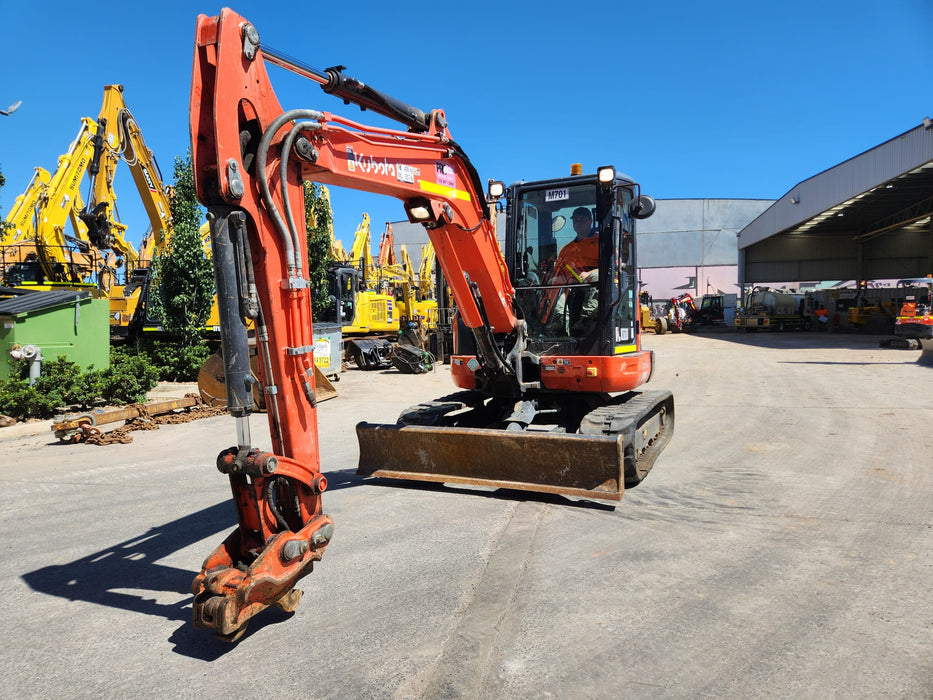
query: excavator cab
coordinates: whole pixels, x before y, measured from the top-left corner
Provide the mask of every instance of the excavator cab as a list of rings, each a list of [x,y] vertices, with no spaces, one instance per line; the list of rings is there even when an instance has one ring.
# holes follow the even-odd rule
[[[470,329],[461,321],[455,327],[451,372],[454,383],[466,391],[411,407],[402,413],[395,426],[360,423],[356,429],[360,444],[360,475],[499,487],[619,501],[625,488],[640,484],[671,437],[675,408],[670,391],[633,391],[653,374],[653,353],[641,350],[637,320],[634,221],[652,215],[655,200],[640,194],[638,184],[607,166],[592,174],[505,186],[491,182],[487,199],[506,210],[505,261],[514,295],[512,303],[520,321],[514,334],[497,334],[491,323]],[[491,371],[496,355],[509,370]]]
[[[358,269],[344,265],[336,265],[328,270],[328,280],[329,304],[326,316],[322,320],[329,323],[334,323],[344,326],[351,326],[354,322],[356,313],[355,302],[359,293],[361,273]]]
[[[613,356],[618,345],[634,346],[636,337],[635,266],[631,204],[635,197],[636,184],[624,178],[615,178],[603,184],[595,174],[569,179],[512,185],[507,195],[508,208],[516,214],[509,218],[506,236],[506,260],[511,263],[509,272],[528,331],[528,349],[534,353]]]

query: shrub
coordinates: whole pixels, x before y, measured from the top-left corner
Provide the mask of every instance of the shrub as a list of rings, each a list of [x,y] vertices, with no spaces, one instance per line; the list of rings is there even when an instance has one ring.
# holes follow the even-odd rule
[[[158,384],[159,376],[159,368],[153,365],[149,357],[144,354],[130,354],[121,350],[111,349],[111,366],[101,372],[101,384],[102,396],[108,404],[119,404],[144,402],[146,393]]]
[[[178,343],[143,340],[139,342],[131,351],[146,356],[148,362],[157,368],[159,381],[182,382],[191,382],[196,381],[201,366],[211,353],[209,346],[203,343],[188,346]]]
[[[111,349],[111,367],[98,371],[92,367],[83,373],[78,364],[63,357],[43,361],[40,375],[31,387],[28,382],[28,364],[23,361],[11,361],[11,377],[7,380],[0,380],[0,413],[20,419],[31,418],[50,418],[66,409],[85,410],[100,404],[119,405],[144,401],[146,393],[154,387],[158,381],[159,371],[145,355],[130,354],[121,350]]]

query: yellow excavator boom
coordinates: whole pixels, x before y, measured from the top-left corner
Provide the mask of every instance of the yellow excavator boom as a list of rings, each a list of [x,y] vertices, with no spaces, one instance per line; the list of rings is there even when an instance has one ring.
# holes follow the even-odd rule
[[[36,211],[40,201],[46,196],[51,178],[50,173],[42,167],[36,167],[33,175],[29,182],[25,191],[17,197],[13,205],[5,218],[7,227],[0,230],[0,245],[4,246],[18,241],[34,234]]]
[[[96,124],[90,118],[83,118],[77,135],[66,153],[59,157],[56,171],[45,180],[46,172],[38,169],[22,198],[15,214],[17,229],[14,236],[17,243],[30,242],[35,248],[35,255],[42,268],[44,281],[81,284],[96,270],[87,242],[80,242],[84,234],[83,227],[78,226],[72,237],[76,242],[77,248],[69,241],[67,225],[80,201],[80,186],[93,154],[93,140],[96,133]]]
[[[430,241],[421,247],[421,259],[418,278],[418,286],[420,294],[422,300],[430,299],[434,297],[434,288],[432,275],[435,262],[435,256],[433,244]]]
[[[359,268],[362,274],[362,288],[370,289],[375,280],[375,269],[371,249],[370,217],[367,213],[363,213],[361,222],[356,229],[350,255],[350,265]]]
[[[89,168],[91,179],[90,198],[83,217],[88,224],[92,243],[100,249],[114,249],[124,257],[129,265],[149,264],[154,250],[165,247],[170,235],[170,206],[168,189],[164,186],[156,159],[145,143],[140,128],[125,103],[122,85],[106,85],[100,114],[97,121],[98,132],[95,144],[95,158]],[[151,234],[144,239],[144,248],[138,253],[125,238],[126,226],[120,223],[116,208],[116,195],[113,185],[116,170],[121,160],[127,164],[150,222]]]

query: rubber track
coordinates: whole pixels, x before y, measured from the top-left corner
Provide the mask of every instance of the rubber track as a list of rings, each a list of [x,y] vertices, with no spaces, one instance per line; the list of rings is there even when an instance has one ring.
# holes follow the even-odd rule
[[[615,435],[622,435],[626,450],[625,478],[627,488],[636,485],[642,481],[653,466],[654,462],[671,438],[674,426],[674,417],[672,409],[665,417],[662,432],[648,444],[647,448],[640,454],[634,455],[634,435],[640,421],[655,412],[656,407],[668,401],[673,410],[673,399],[671,391],[652,391],[648,392],[631,392],[614,398],[613,402],[595,409],[584,416],[579,430],[581,434],[610,436]],[[634,464],[629,459],[633,454]],[[632,445],[632,453],[628,450]]]

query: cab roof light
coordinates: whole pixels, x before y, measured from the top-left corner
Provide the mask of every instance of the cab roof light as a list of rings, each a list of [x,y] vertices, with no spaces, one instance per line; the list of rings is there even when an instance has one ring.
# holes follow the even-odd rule
[[[615,180],[616,174],[614,166],[602,166],[597,171],[597,181],[603,184],[609,183]]]

